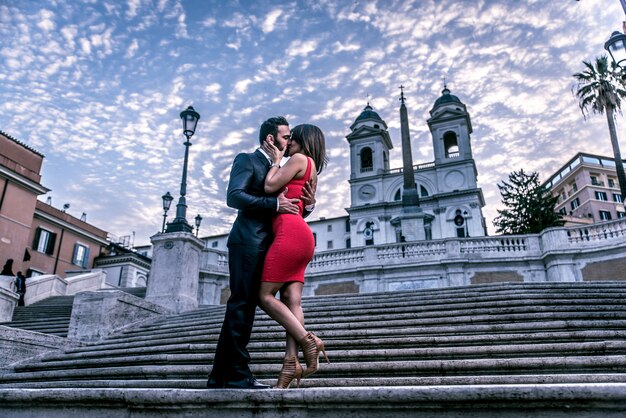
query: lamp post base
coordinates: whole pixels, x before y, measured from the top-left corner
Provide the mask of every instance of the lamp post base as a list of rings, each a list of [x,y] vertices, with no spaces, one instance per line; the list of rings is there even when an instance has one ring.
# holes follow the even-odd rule
[[[181,219],[174,219],[172,222],[168,223],[164,233],[180,232],[193,233],[193,228],[190,224],[189,225],[185,219],[179,220]]]

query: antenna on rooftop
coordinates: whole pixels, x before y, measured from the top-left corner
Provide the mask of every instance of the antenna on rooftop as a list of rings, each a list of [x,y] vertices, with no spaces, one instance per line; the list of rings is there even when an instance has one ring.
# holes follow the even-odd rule
[[[65,203],[63,206],[63,212],[64,212],[68,211],[66,210],[70,208],[70,204],[69,203]]]

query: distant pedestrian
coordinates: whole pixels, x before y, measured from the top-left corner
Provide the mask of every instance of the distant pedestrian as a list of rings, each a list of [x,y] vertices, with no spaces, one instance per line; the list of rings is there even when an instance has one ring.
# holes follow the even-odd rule
[[[25,301],[24,301],[26,290],[26,279],[24,275],[23,275],[21,271],[18,271],[17,276],[15,282],[17,292],[20,296],[18,303],[18,306],[25,306]]]
[[[3,267],[2,272],[0,272],[0,275],[13,276],[14,276],[14,274],[12,270],[13,264],[13,259],[8,259]]]

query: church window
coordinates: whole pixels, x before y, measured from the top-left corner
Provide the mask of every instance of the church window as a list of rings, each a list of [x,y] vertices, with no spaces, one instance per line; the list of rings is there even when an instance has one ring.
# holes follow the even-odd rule
[[[350,224],[350,220],[348,219],[346,219],[345,224],[345,232],[350,232],[351,229]]]
[[[330,240],[328,241],[327,242],[327,249],[329,250],[333,249],[333,242],[334,241]]]
[[[330,225],[327,225],[327,232],[332,232],[332,224],[328,224]]]
[[[456,210],[454,219],[454,223],[456,227],[456,233],[458,238],[463,238],[468,236],[467,226],[466,221],[467,213],[465,210],[462,214],[461,210]]]
[[[421,197],[425,197],[429,196],[428,192],[424,186],[420,185],[420,195]]]
[[[317,235],[314,231],[313,235],[314,239],[314,246],[317,247]]]
[[[351,248],[351,239],[349,238],[347,238],[345,242],[346,246],[347,249]]]
[[[372,222],[368,222],[365,224],[365,228],[363,232],[363,233],[365,240],[365,245],[369,246],[370,245],[374,245],[374,232],[373,227],[374,229],[374,223]]]
[[[401,189],[397,189],[399,190],[395,193],[394,197],[394,201],[400,201],[401,199]]]
[[[367,147],[361,150],[360,155],[361,168],[361,172],[364,172],[373,171],[373,157],[371,148]]]
[[[452,132],[453,131],[449,131],[444,134],[443,138],[444,142],[445,156],[447,158],[453,158],[459,156],[459,150],[457,137],[456,133]]]

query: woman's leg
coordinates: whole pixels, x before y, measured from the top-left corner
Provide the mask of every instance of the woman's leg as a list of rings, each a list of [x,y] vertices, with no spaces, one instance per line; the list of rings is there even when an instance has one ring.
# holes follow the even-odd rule
[[[260,287],[259,296],[259,305],[268,315],[284,327],[287,332],[298,342],[308,334],[301,322],[284,303],[280,300],[276,299],[276,293],[286,284],[282,283],[262,282]]]
[[[286,305],[303,327],[304,325],[304,317],[301,302],[301,298],[303,286],[303,283],[299,282],[290,282],[283,286],[280,291],[280,299],[283,304]],[[297,356],[299,347],[298,341],[287,332],[286,351],[286,356],[293,355]]]

